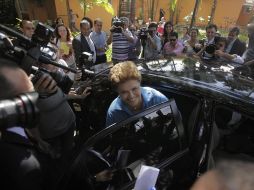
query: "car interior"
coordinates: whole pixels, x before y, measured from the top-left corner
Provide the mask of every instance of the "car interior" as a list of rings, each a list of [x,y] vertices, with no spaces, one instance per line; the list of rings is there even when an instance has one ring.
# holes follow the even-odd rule
[[[218,129],[215,135],[219,136],[218,141],[213,149],[213,156],[215,163],[223,159],[236,159],[250,161],[254,162],[254,127],[253,129],[254,122],[254,118],[247,115],[224,105],[218,105],[215,110],[215,127]]]

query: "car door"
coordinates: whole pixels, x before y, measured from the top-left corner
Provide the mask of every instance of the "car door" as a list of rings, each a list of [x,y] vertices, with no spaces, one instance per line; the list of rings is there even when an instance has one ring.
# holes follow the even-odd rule
[[[169,101],[152,107],[125,120],[121,122],[114,124],[98,133],[92,137],[84,144],[83,149],[85,151],[93,151],[99,154],[109,165],[104,164],[105,168],[101,168],[101,170],[110,169],[114,171],[114,175],[113,180],[108,182],[108,185],[117,189],[132,189],[134,185],[141,166],[146,165],[157,167],[161,170],[157,181],[156,188],[161,189],[171,187],[175,189],[188,189],[196,175],[193,172],[193,161],[189,149],[189,145],[186,139],[186,134],[184,130],[180,113],[178,110],[174,99],[170,99]],[[90,163],[86,168],[93,175],[100,171],[92,171],[100,163]],[[80,162],[83,162],[82,156],[78,156],[72,168],[80,168]]]

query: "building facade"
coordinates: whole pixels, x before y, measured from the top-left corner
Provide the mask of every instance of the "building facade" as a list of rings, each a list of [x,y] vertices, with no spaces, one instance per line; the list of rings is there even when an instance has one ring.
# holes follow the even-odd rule
[[[168,20],[172,19],[175,24],[185,25],[190,22],[191,14],[194,8],[195,0],[178,0],[174,13],[170,12],[168,0],[111,0],[111,4],[115,11],[115,15],[125,16],[129,17],[131,21],[138,20],[141,22],[147,22],[148,18],[151,18],[155,21],[159,21],[160,15],[160,9],[165,13],[164,17]],[[62,17],[65,23],[69,24],[68,10],[72,9],[74,13],[78,14],[79,16],[77,20],[77,27],[84,14],[84,10],[81,8],[79,0],[15,0],[16,4],[16,8],[18,11],[18,16],[21,18],[27,18],[33,20],[39,20],[45,22],[48,20],[54,21],[57,17]],[[253,14],[253,3],[249,2],[253,0],[218,0],[215,12],[214,23],[223,28],[227,28],[234,25],[246,26]],[[211,12],[213,0],[202,0],[199,6],[196,21],[196,25],[201,25],[205,26],[208,22],[209,16]],[[108,31],[111,26],[112,15],[106,12],[102,7],[95,6],[85,14],[92,19],[98,18],[98,17],[102,19],[104,23],[104,30]]]

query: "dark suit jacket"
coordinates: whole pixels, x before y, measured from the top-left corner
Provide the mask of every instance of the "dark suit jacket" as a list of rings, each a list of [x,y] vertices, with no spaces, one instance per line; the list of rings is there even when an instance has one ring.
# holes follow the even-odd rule
[[[42,180],[42,174],[41,167],[40,163],[36,157],[33,150],[33,146],[30,144],[29,140],[17,134],[12,132],[4,131],[0,140],[0,172],[1,186],[7,189],[17,189],[22,190],[29,189],[43,189]]]
[[[75,38],[73,39],[72,44],[74,50],[75,60],[75,61],[78,67],[80,64],[79,58],[82,53],[82,52],[86,52],[93,53],[90,48],[86,39],[84,36],[85,35],[80,34]]]
[[[242,43],[239,39],[236,39],[229,53],[230,54],[236,54],[240,56],[242,56],[246,49],[246,45],[243,41]]]

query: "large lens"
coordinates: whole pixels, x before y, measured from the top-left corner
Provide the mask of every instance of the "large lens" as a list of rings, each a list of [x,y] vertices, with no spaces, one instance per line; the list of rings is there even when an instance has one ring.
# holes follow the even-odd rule
[[[207,52],[209,54],[214,54],[214,53],[216,49],[215,45],[209,44],[211,45],[209,45],[205,48],[205,52]]]
[[[39,118],[39,111],[37,107],[36,106],[36,102],[38,98],[38,93],[34,92],[30,92],[30,93],[23,94],[13,99],[0,101],[0,128],[7,128],[15,126],[20,126],[26,128],[31,128],[35,127],[37,122]]]

